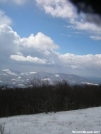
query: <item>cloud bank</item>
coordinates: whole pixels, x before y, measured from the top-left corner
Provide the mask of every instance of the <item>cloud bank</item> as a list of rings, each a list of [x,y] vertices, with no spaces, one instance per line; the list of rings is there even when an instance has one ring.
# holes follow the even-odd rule
[[[85,55],[77,55],[69,53],[63,54],[58,53],[59,46],[57,44],[56,45],[52,39],[43,33],[40,32],[36,34],[37,35],[32,34],[28,37],[24,38],[26,37],[21,38],[11,27],[6,24],[2,25],[0,25],[0,58],[1,68],[4,63],[6,65],[6,69],[11,63],[12,67],[14,63],[16,66],[15,70],[17,70],[19,65],[24,65],[24,68],[26,68],[26,66],[31,66],[33,69],[33,66],[42,67],[45,69],[51,68],[52,69],[57,68],[58,72],[62,72],[64,68],[64,72],[74,73],[83,74],[84,76],[84,72],[88,73],[85,75],[89,75],[90,74],[100,76],[101,74],[101,54],[97,54],[95,55],[91,54]],[[41,67],[40,70],[41,72]]]

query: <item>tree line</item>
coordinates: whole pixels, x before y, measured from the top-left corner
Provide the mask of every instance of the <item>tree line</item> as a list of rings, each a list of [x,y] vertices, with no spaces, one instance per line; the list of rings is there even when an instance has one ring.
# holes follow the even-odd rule
[[[63,82],[57,82],[53,85],[48,84],[41,84],[40,86],[36,86],[35,82],[32,83],[34,83],[31,87],[21,88],[15,88],[13,89],[9,87],[4,90],[2,89],[4,88],[0,87],[0,117],[11,116],[15,115],[34,114],[44,112],[46,113],[51,112],[64,111],[80,109],[86,108],[93,107],[101,106],[101,85],[97,86],[89,85],[70,85],[65,81],[61,81]]]

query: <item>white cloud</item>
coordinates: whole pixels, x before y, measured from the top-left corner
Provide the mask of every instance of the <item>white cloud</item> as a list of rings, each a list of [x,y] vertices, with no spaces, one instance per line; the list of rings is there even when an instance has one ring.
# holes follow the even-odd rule
[[[47,0],[43,0],[39,1],[41,0],[36,0],[37,4],[43,8],[47,14],[50,14],[54,17],[68,18],[71,19],[77,18],[77,15],[74,8],[70,2],[65,0],[60,1],[62,0],[49,0],[45,1]]]
[[[91,70],[89,69],[94,70],[92,69],[97,70],[101,70],[101,54],[97,54],[95,55],[91,54],[85,55],[77,55],[69,53],[61,55],[59,57],[64,65],[68,67],[73,67],[71,68],[76,69]]]
[[[46,64],[46,59],[41,59],[37,57],[31,57],[30,55],[26,57],[19,55],[11,55],[10,58],[17,61],[24,61],[36,63],[41,64]]]
[[[40,7],[44,9],[45,13],[52,15],[54,17],[56,17],[65,18],[69,24],[67,27],[67,28],[71,28],[79,30],[83,30],[90,33],[94,33],[100,35],[101,33],[101,24],[100,26],[98,22],[100,22],[99,19],[100,18],[96,15],[92,16],[93,15],[86,14],[86,15],[82,13],[78,16],[77,12],[75,8],[69,1],[70,0],[61,0],[63,1],[59,0],[36,0],[37,3]]]
[[[28,1],[26,0],[1,0],[0,3],[10,3],[10,2],[14,3],[18,5],[22,5],[26,3]]]
[[[40,32],[36,34],[38,35],[34,36],[32,33],[28,38],[22,38],[19,40],[19,44],[20,42],[23,46],[37,48],[35,49],[47,50],[58,49],[59,47],[59,46],[55,44],[51,38],[47,36]]]
[[[18,41],[20,37],[17,33],[13,31],[11,27],[5,24],[1,25],[0,26],[0,55],[1,57],[4,56],[5,53],[5,57],[6,56],[12,53],[13,51],[14,53],[17,49],[17,45],[15,45],[15,41],[16,43]]]
[[[101,32],[101,25],[99,25],[96,23],[90,22],[85,20],[85,15],[81,15],[81,19],[80,22],[77,18],[77,20],[70,20],[71,25],[68,25],[67,28],[75,29],[85,31],[89,33],[89,34],[93,34],[91,33],[95,34],[96,37],[95,38],[91,36],[90,37],[91,39],[100,40]]]
[[[14,32],[10,26],[3,24],[5,25],[0,25],[0,47],[4,50],[8,49],[6,50],[10,51],[9,50],[13,51],[11,52],[15,51],[20,52],[19,49],[22,50],[24,50],[24,48],[27,49],[27,52],[29,48],[30,49],[29,53],[31,50],[40,51],[45,51],[45,53],[49,54],[49,50],[58,49],[59,47],[59,46],[55,44],[53,40],[49,37],[40,32],[36,35],[35,36],[32,34],[27,38],[20,38],[20,37],[15,31]],[[15,49],[17,50],[14,50]]]
[[[32,33],[28,38],[20,38],[20,36],[14,31],[13,31],[11,27],[7,25],[0,25],[0,57],[0,59],[1,63],[4,58],[5,60],[5,62],[9,60],[9,57],[11,57],[11,59],[18,61],[29,61],[34,63],[38,63],[45,64],[46,62],[46,57],[47,57],[49,61],[48,64],[52,64],[54,61],[54,54],[56,58],[57,56],[53,50],[59,48],[58,45],[55,44],[53,40],[49,37],[39,32],[35,37]],[[51,57],[49,60],[50,55]]]
[[[90,32],[98,33],[101,34],[101,26],[97,26],[96,24],[84,21],[85,20],[80,21],[71,21],[71,24],[74,24],[70,26],[67,28],[72,28],[80,30],[84,30]]]
[[[72,36],[73,35],[67,34],[59,34],[62,36],[67,36],[68,38]]]
[[[6,16],[4,11],[2,10],[0,10],[0,25],[3,24],[9,24],[9,26],[12,22],[12,20],[7,16]]]
[[[96,40],[101,40],[101,36],[90,36],[91,39]]]
[[[27,38],[22,38],[10,27],[6,25],[0,25],[0,61],[1,65],[6,65],[7,69],[10,65],[12,66],[16,64],[15,70],[16,69],[18,69],[18,66],[23,65],[25,69],[28,64],[29,67],[35,65],[33,66],[37,65],[37,68],[41,66],[42,67],[45,69],[45,66],[48,71],[49,67],[53,72],[54,68],[56,68],[56,71],[60,72],[63,70],[68,73],[68,69],[70,74],[71,73],[74,72],[75,74],[78,70],[78,74],[81,74],[79,73],[86,71],[85,72],[88,76],[89,72],[90,72],[95,75],[97,74],[99,77],[101,74],[101,54],[97,54],[95,55],[91,54],[85,55],[77,55],[69,53],[63,54],[61,54],[55,51],[56,47],[57,49],[58,47],[51,38],[47,36],[42,33],[38,33],[37,35],[31,35]]]

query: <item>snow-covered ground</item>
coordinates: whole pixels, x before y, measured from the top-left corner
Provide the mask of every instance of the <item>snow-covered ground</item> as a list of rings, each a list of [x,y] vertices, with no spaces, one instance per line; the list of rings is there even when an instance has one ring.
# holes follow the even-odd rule
[[[70,134],[75,133],[71,131],[84,131],[83,133],[87,132],[85,133],[94,133],[95,130],[97,134],[98,133],[101,133],[101,107],[96,107],[98,108],[91,108],[80,110],[69,111],[65,112],[61,112],[45,114],[46,113],[30,115],[18,116],[11,117],[5,118],[0,118],[0,124],[4,124],[5,126],[5,133],[3,134]],[[76,132],[78,133],[80,132]]]

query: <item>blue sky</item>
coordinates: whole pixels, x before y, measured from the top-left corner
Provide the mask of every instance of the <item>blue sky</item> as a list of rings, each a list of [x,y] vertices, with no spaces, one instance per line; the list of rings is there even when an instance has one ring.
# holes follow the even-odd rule
[[[1,64],[0,68],[3,69],[5,68],[18,70],[23,71],[44,71],[70,73],[72,73],[84,76],[93,76],[100,77],[101,73],[101,26],[94,23],[86,20],[87,16],[83,13],[79,14],[76,12],[76,8],[71,5],[72,4],[65,0],[62,1],[58,0],[48,0],[50,1],[42,0],[28,0],[30,1],[24,0],[20,1],[20,0],[5,0],[0,2],[0,45],[1,51],[0,49],[1,55],[0,60]]]

